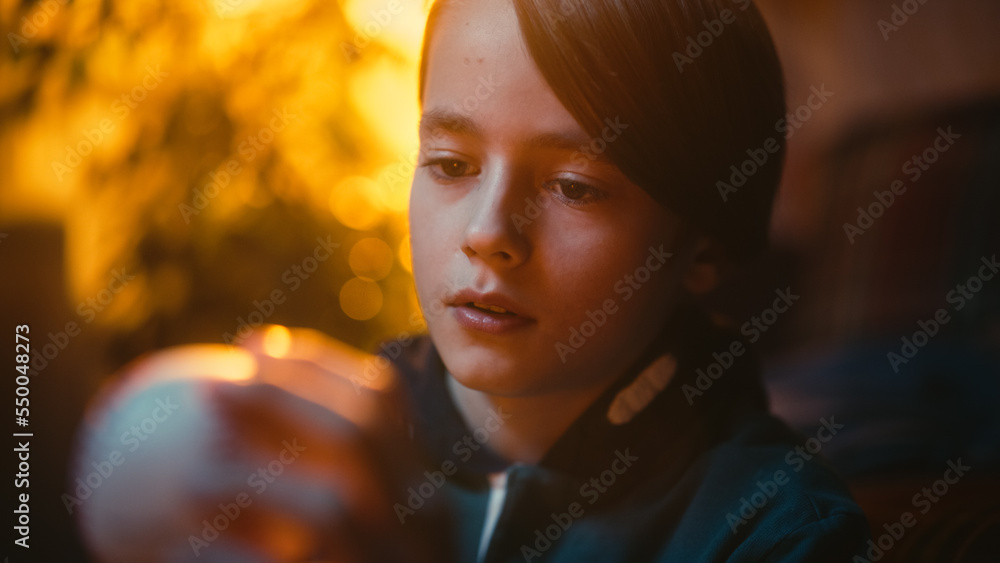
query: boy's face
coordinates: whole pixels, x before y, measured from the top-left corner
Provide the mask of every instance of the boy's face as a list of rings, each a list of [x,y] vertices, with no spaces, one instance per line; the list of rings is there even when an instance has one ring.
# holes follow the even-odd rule
[[[603,140],[590,140],[546,84],[526,51],[512,5],[502,0],[451,3],[441,16],[430,46],[421,125],[421,158],[413,183],[410,212],[414,273],[418,293],[433,339],[449,372],[464,386],[500,396],[529,396],[600,389],[623,372],[658,332],[677,296],[683,263],[675,248],[679,221],[599,153],[629,126],[608,114]],[[510,312],[491,311],[471,304],[481,302]]]

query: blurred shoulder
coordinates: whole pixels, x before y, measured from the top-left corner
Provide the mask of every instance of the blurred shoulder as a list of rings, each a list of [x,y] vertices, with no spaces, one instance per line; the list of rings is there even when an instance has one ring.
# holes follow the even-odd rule
[[[850,561],[852,556],[863,552],[869,533],[868,524],[864,514],[853,500],[844,482],[822,458],[823,445],[834,439],[841,426],[834,417],[823,418],[816,436],[799,436],[781,421],[766,413],[754,413],[741,417],[729,435],[701,455],[689,470],[686,479],[693,492],[690,508],[678,529],[678,537],[689,531],[695,536],[712,534],[721,552],[732,554],[729,561]],[[716,526],[706,526],[706,522],[716,522]]]

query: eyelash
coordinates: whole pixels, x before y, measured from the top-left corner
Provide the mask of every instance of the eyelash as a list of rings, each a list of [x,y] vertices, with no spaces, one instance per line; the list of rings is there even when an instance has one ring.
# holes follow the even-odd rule
[[[464,174],[453,176],[446,174],[441,167],[447,164],[459,164],[464,165],[469,169],[475,169],[473,165],[461,160],[452,158],[435,158],[420,164],[420,168],[426,168],[435,179],[448,183],[454,182],[459,180],[469,174]]]
[[[607,198],[606,192],[586,183],[575,180],[560,178],[543,183],[543,187],[565,204],[574,207],[581,207]],[[426,168],[435,180],[444,183],[454,183],[467,176],[473,175],[479,172],[468,173],[468,169],[477,170],[473,165],[460,159],[448,158],[435,158],[420,164],[420,168]],[[565,188],[570,186],[575,186],[584,190],[585,194],[584,198],[575,199],[567,197],[561,192],[561,188]],[[458,164],[466,167],[465,173],[453,176],[444,172],[442,167],[451,164]]]
[[[594,203],[607,198],[606,192],[586,183],[574,180],[564,179],[556,179],[544,183],[543,187],[549,191],[566,204],[575,207],[580,207]],[[555,186],[562,188],[570,186],[576,186],[583,189],[586,193],[585,198],[575,199],[570,198],[561,193],[557,193],[553,188]]]

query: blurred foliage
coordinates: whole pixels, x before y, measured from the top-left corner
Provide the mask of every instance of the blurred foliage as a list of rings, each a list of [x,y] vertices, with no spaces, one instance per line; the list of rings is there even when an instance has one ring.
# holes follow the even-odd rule
[[[191,341],[217,341],[258,319],[318,328],[360,347],[420,327],[409,271],[406,208],[417,143],[417,63],[427,6],[423,0],[113,0],[0,0],[0,28],[6,41],[0,53],[0,221],[6,224],[40,222],[61,225],[66,235],[67,300],[74,305],[101,293],[116,270],[136,277],[94,319],[117,336],[123,358],[150,348]],[[314,260],[319,238],[339,245],[328,260]],[[265,302],[278,290],[287,299],[270,310]],[[312,269],[305,277],[292,268]]]

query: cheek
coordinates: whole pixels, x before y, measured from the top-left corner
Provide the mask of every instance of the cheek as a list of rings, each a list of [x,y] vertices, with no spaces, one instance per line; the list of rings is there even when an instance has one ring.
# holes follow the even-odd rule
[[[448,210],[444,203],[435,200],[433,191],[415,180],[411,193],[409,217],[409,226],[412,255],[412,269],[418,295],[423,301],[441,296],[448,280],[443,279],[447,270],[446,266],[457,248],[456,238]]]
[[[630,229],[624,224],[607,229],[593,228],[581,231],[571,237],[562,232],[552,238],[545,253],[546,270],[552,275],[551,285],[564,296],[570,310],[601,306],[608,298],[617,301],[620,305],[661,290],[671,264],[670,259],[650,261],[650,247],[669,251],[672,241],[655,233],[640,229]]]
[[[620,224],[615,229],[597,230],[583,237],[561,238],[564,242],[554,247],[548,262],[550,295],[558,325],[549,327],[556,339],[564,341],[573,329],[590,320],[606,318],[606,324],[594,338],[614,346],[616,342],[635,338],[637,332],[655,331],[665,318],[678,291],[678,271],[673,257],[665,256],[673,250],[673,237],[652,223],[653,228],[642,228],[650,222],[637,222],[635,228]]]
[[[414,181],[411,191],[409,214],[409,226],[412,256],[412,269],[418,293],[423,299],[428,283],[426,273],[434,271],[434,256],[431,250],[439,245],[436,240],[440,235],[435,232],[435,227],[431,212],[433,206],[425,188],[424,190],[418,181]]]
[[[566,273],[571,277],[567,284],[575,286],[573,291],[569,292],[569,309],[579,315],[585,315],[588,310],[599,309],[617,310],[615,316],[628,318],[640,315],[648,308],[661,308],[662,297],[670,292],[671,265],[668,260],[663,264],[656,262],[654,271],[647,266],[648,251],[642,254],[625,251],[605,256],[593,256],[585,268]]]

